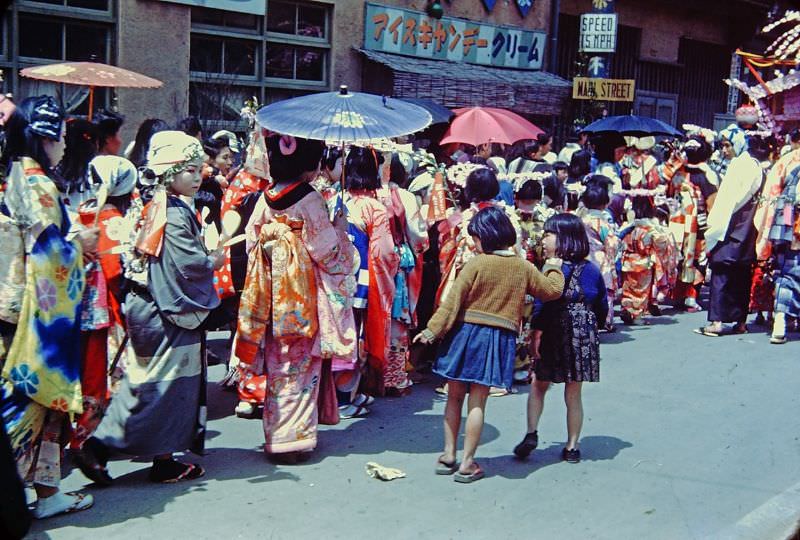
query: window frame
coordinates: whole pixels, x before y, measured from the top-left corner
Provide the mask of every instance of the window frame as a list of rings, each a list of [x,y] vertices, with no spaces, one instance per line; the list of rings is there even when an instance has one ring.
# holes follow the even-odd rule
[[[219,26],[194,21],[190,22],[190,38],[196,35],[218,38],[222,40],[233,39],[259,41],[256,63],[256,76],[194,71],[189,70],[189,86],[222,84],[239,87],[258,88],[257,97],[260,103],[266,103],[265,99],[271,90],[295,90],[299,92],[330,90],[332,78],[331,70],[332,62],[332,21],[334,5],[330,3],[310,2],[291,0],[286,0],[295,6],[295,31],[297,31],[299,8],[304,5],[320,8],[325,11],[325,38],[318,38],[267,31],[267,14],[270,8],[267,0],[267,12],[258,17],[258,30],[224,26],[224,20]],[[303,47],[317,49],[322,52],[323,70],[323,81],[313,81],[294,78],[267,77],[267,51],[270,43],[294,47]],[[236,128],[236,121],[202,118],[203,123],[216,126],[224,126],[228,129]],[[224,14],[228,12],[211,8],[193,7],[191,9],[219,11]],[[293,77],[296,76],[297,51],[294,54]],[[222,50],[222,67],[224,71],[224,49]]]

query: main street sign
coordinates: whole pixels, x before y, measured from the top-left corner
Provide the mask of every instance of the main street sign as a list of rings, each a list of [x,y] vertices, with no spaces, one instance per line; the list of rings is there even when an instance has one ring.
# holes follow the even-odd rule
[[[615,51],[617,34],[617,15],[605,13],[588,13],[580,15],[580,22],[579,51],[583,52],[602,53],[612,53]]]
[[[576,77],[573,82],[573,99],[607,101],[617,101],[630,102],[634,101],[635,93],[635,80],[623,79],[595,79],[583,77]]]

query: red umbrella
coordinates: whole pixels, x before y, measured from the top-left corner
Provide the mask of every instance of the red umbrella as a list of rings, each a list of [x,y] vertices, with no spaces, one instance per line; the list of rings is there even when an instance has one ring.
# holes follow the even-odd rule
[[[162,82],[153,78],[115,66],[93,62],[64,62],[66,63],[51,64],[26,68],[19,73],[25,77],[59,83],[89,86],[90,90],[89,101],[89,118],[91,119],[93,104],[94,87],[156,88],[162,86]]]
[[[521,140],[536,138],[543,130],[515,113],[502,109],[486,107],[473,107],[469,108],[455,109],[456,115],[440,144],[459,143],[464,143],[476,146],[486,143],[493,143],[512,144]]]

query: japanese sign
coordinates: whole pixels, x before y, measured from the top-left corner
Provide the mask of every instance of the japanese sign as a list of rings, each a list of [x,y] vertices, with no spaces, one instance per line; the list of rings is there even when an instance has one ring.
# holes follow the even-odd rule
[[[545,32],[482,23],[456,18],[445,17],[440,20],[432,19],[422,12],[388,7],[367,3],[364,45],[365,49],[424,58],[447,60],[494,66],[536,70],[541,69],[546,36]]]
[[[579,50],[582,52],[597,52],[614,53],[616,45],[617,23],[617,18],[616,14],[597,13],[588,13],[580,15],[580,27]]]
[[[608,101],[621,101],[630,102],[634,101],[635,91],[635,80],[625,79],[594,79],[582,77],[576,77],[573,82],[573,99]]]

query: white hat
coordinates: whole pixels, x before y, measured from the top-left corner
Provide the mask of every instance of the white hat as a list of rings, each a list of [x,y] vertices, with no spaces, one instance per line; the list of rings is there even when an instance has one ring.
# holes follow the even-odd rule
[[[111,155],[104,155],[93,158],[89,164],[89,169],[108,189],[108,196],[112,197],[130,194],[133,190],[136,184],[138,173],[134,165],[128,160],[122,157]]]
[[[184,163],[202,159],[204,155],[203,147],[197,139],[181,131],[164,131],[154,134],[151,138],[147,158],[147,167],[153,171],[158,177],[169,173],[173,174],[179,171]]]
[[[218,139],[225,138],[228,142],[228,146],[232,152],[237,153],[237,154],[241,152],[241,147],[240,142],[237,136],[232,132],[228,130],[219,130],[212,135],[211,138],[216,140]]]

